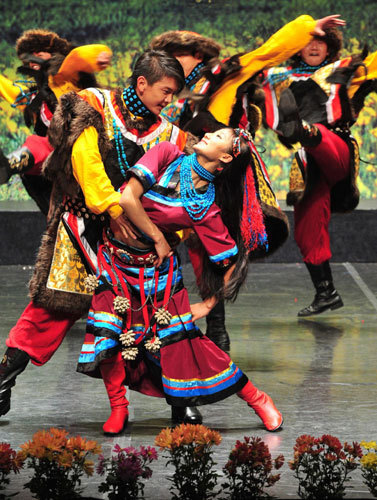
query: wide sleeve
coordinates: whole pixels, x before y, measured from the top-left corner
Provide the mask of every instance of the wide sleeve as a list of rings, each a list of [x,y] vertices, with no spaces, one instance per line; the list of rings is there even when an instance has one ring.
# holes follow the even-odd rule
[[[127,177],[135,176],[143,186],[144,192],[148,191],[158,180],[161,175],[171,163],[183,154],[180,150],[178,146],[167,141],[163,141],[153,147],[139,159],[137,163],[127,171]]]
[[[4,99],[10,104],[14,104],[17,99],[21,96],[23,91],[28,91],[27,87],[19,83],[15,83],[6,77],[0,74],[0,96]],[[26,105],[26,100],[24,105],[21,100],[18,106],[23,107]]]
[[[98,214],[107,211],[114,220],[121,215],[123,211],[119,204],[121,194],[114,189],[106,173],[98,147],[98,134],[94,126],[90,126],[84,130],[75,142],[73,146],[71,159],[72,161],[73,173],[83,192],[86,205],[93,213]]]
[[[351,99],[361,85],[367,81],[377,79],[377,52],[373,52],[367,56],[363,62],[363,66],[360,66],[355,73],[353,78],[352,78],[350,86],[348,90],[348,94]]]
[[[55,78],[55,79],[58,84],[64,81],[77,81],[79,77],[79,72],[94,73],[102,70],[97,62],[98,57],[101,53],[105,52],[112,56],[112,52],[109,47],[103,44],[91,44],[78,47],[72,50],[65,58]]]
[[[208,109],[217,120],[222,123],[228,124],[233,107],[236,101],[236,94],[239,86],[254,75],[264,69],[281,64],[305,47],[312,40],[312,33],[315,28],[316,22],[311,16],[303,15],[297,18],[286,25],[278,31],[261,46],[257,49],[240,57],[241,70],[233,76],[229,76],[211,98]]]
[[[220,267],[225,268],[232,264],[238,253],[238,248],[235,242],[230,235],[229,232],[222,219],[220,209],[215,205],[212,206],[202,221],[196,223],[193,228],[201,241],[209,257],[210,261]]]

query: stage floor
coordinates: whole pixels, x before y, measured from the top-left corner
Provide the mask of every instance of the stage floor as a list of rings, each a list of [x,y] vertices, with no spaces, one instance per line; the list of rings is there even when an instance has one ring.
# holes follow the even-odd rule
[[[377,264],[339,263],[333,265],[334,282],[345,303],[344,308],[306,320],[297,318],[297,311],[312,301],[313,290],[305,267],[301,264],[254,264],[250,269],[247,284],[235,303],[227,306],[227,327],[232,339],[231,357],[259,388],[271,395],[285,418],[284,430],[274,434],[266,432],[255,414],[236,396],[202,409],[204,424],[221,432],[223,439],[214,456],[220,471],[237,439],[252,435],[261,437],[269,446],[273,456],[283,453],[286,459],[280,481],[267,492],[278,498],[297,498],[297,484],[286,462],[292,459],[295,440],[300,434],[310,434],[318,437],[325,433],[335,435],[342,441],[376,440],[377,436],[377,374],[376,370]],[[13,392],[12,407],[9,413],[0,419],[0,441],[7,441],[15,448],[32,437],[37,430],[54,426],[64,428],[73,434],[96,440],[102,444],[105,455],[109,454],[115,443],[125,446],[153,445],[155,437],[163,427],[169,426],[170,409],[162,399],[151,398],[132,392],[130,396],[130,423],[123,435],[113,438],[104,437],[100,428],[110,413],[103,383],[74,372],[85,328],[83,320],[73,328],[50,362],[42,367],[29,366],[19,378]],[[1,308],[0,315],[0,338],[2,347],[9,330],[14,324],[27,302],[27,283],[31,270],[20,266],[2,266],[0,281]],[[166,476],[171,472],[160,453],[160,459],[152,465],[153,478],[146,482],[145,497],[153,500],[170,498]],[[371,498],[357,470],[345,498]],[[84,481],[86,488],[84,494],[103,498],[96,491],[101,478],[97,475]],[[18,476],[11,476],[11,491],[20,491],[30,471],[25,470]],[[192,289],[193,276],[189,266],[185,266],[186,285]],[[25,491],[16,497],[25,500],[32,497]],[[198,297],[192,292],[192,301]]]

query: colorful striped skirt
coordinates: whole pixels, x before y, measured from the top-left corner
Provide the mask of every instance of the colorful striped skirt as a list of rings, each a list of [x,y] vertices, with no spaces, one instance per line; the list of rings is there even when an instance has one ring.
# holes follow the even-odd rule
[[[175,406],[195,406],[212,403],[223,399],[241,390],[248,379],[229,357],[204,335],[193,322],[187,290],[184,287],[178,253],[167,259],[158,269],[153,266],[154,255],[152,250],[146,251],[128,247],[114,239],[108,231],[98,252],[99,274],[87,322],[87,331],[78,364],[78,371],[93,376],[100,377],[99,365],[101,360],[114,356],[120,349],[125,359],[126,377],[125,383],[131,389],[153,396],[165,397],[168,403]]]

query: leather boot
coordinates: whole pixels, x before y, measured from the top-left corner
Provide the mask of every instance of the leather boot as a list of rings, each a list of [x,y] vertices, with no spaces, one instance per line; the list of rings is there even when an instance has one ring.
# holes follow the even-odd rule
[[[276,408],[273,401],[270,396],[256,388],[249,380],[242,390],[237,393],[240,398],[247,402],[248,406],[250,406],[261,419],[266,429],[271,432],[277,431],[278,429],[282,428],[283,422],[282,414]]]
[[[11,389],[15,384],[16,377],[25,369],[30,359],[29,355],[25,352],[16,348],[7,348],[0,365],[0,415],[5,415],[10,409]]]
[[[298,316],[301,317],[309,316],[322,313],[329,309],[334,310],[343,307],[343,302],[333,284],[333,280],[329,261],[326,261],[318,265],[314,265],[309,263],[305,263],[309,271],[313,283],[316,290],[316,293],[313,302],[308,306],[302,309],[298,312]]]
[[[34,157],[30,150],[26,147],[22,146],[8,155],[6,157],[0,149],[0,184],[4,184],[8,182],[11,176],[15,174],[21,174],[26,172],[31,169],[34,165]]]
[[[197,407],[180,407],[172,406],[171,411],[171,418],[174,425],[183,423],[190,424],[202,424],[203,419],[201,413]]]
[[[129,403],[125,396],[126,392],[126,389],[124,385],[126,373],[125,372],[124,362],[120,352],[117,355],[105,360],[101,361],[100,366],[101,373],[106,389],[109,398],[111,410],[111,414],[109,418],[103,426],[103,430],[106,435],[116,435],[123,431],[127,424],[129,415],[128,408]]]
[[[299,112],[295,98],[291,90],[289,89],[284,89],[281,94],[279,104],[279,122],[277,130],[282,142],[289,147],[293,144],[300,142],[303,147],[315,147],[319,145],[322,139],[320,131],[316,126],[308,123],[300,118]]]
[[[206,317],[207,327],[206,332],[206,336],[213,342],[222,350],[228,354],[230,350],[230,339],[227,331],[225,325],[225,310],[223,301],[219,301]]]

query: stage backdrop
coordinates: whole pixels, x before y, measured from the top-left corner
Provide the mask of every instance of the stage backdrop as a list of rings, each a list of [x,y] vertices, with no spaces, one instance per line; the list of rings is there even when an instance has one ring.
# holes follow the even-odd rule
[[[112,48],[114,55],[112,67],[102,73],[99,80],[102,84],[112,86],[123,85],[127,80],[133,60],[147,45],[153,36],[167,30],[180,29],[195,31],[214,38],[223,45],[223,56],[253,50],[284,24],[301,14],[309,14],[316,18],[337,13],[347,20],[347,26],[344,30],[345,47],[344,55],[360,51],[364,44],[368,44],[370,50],[377,50],[377,20],[375,0],[365,0],[358,2],[351,0],[314,0],[310,1],[293,0],[183,0],[54,0],[0,0],[0,7],[0,73],[14,80],[20,78],[16,71],[19,62],[15,56],[14,43],[24,30],[35,28],[50,29],[78,44],[104,42]],[[360,145],[362,158],[359,185],[362,198],[377,198],[377,95],[373,94],[367,99],[366,106],[352,130]],[[257,143],[267,164],[270,175],[279,198],[284,200],[288,185],[288,176],[291,153],[277,142],[273,133],[261,129],[257,138]],[[24,124],[22,114],[0,100],[0,146],[6,154],[22,144],[29,131]],[[0,187],[0,200],[14,200],[29,199],[17,175],[7,185]]]

